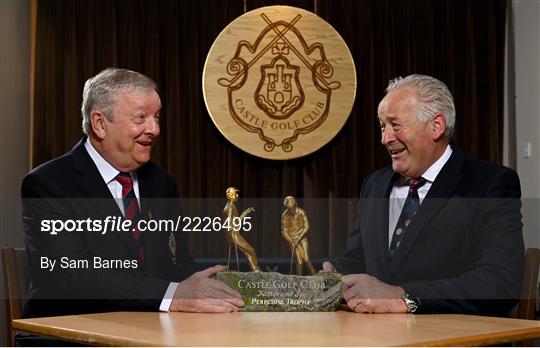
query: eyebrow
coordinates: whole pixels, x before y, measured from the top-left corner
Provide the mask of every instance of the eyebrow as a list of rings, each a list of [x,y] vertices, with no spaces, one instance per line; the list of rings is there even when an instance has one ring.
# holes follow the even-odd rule
[[[393,121],[397,119],[396,118],[395,116],[386,116],[388,117],[384,117],[389,121]],[[376,120],[381,121],[382,121],[380,117],[378,116],[377,115]]]

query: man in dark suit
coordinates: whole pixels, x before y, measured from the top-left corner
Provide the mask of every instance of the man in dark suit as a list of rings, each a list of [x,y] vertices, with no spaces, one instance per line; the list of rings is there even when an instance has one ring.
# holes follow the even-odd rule
[[[391,81],[378,108],[382,144],[386,147],[392,160],[392,166],[373,173],[363,183],[359,208],[359,227],[349,235],[348,248],[331,263],[327,261],[323,266],[326,271],[336,269],[346,275],[342,280],[342,293],[349,307],[356,312],[395,313],[464,313],[494,315],[505,315],[520,298],[523,274],[524,250],[522,231],[519,177],[513,170],[471,158],[449,141],[453,132],[455,120],[455,110],[452,96],[445,84],[429,76],[413,75]]]
[[[140,73],[122,69],[108,68],[87,81],[84,87],[82,109],[84,138],[68,153],[36,168],[24,178],[22,186],[23,218],[28,264],[29,285],[28,302],[25,308],[25,316],[39,316],[119,310],[147,310],[209,312],[228,312],[238,310],[243,304],[238,293],[210,276],[225,268],[218,266],[193,274],[193,261],[188,251],[186,236],[181,232],[169,230],[145,231],[136,227],[139,221],[171,219],[175,221],[181,214],[178,191],[174,179],[150,161],[151,150],[160,131],[159,122],[161,103],[155,82]],[[112,221],[129,221],[135,227],[127,230],[112,226]],[[61,226],[60,231],[52,229]]]

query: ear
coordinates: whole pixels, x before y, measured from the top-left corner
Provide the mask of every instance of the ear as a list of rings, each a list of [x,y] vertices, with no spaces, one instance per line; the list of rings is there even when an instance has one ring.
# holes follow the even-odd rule
[[[431,128],[432,138],[434,141],[438,141],[442,136],[443,138],[446,130],[445,116],[441,113],[437,113],[432,120]]]
[[[105,119],[106,117],[104,113],[98,110],[93,110],[90,115],[90,119],[91,129],[97,138],[101,140],[105,138],[106,132],[106,121]]]

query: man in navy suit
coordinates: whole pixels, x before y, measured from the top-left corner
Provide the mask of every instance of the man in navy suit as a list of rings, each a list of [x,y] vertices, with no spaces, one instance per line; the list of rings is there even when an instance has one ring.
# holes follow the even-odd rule
[[[177,188],[174,179],[150,161],[151,151],[160,130],[159,122],[161,103],[155,82],[140,73],[123,69],[109,68],[88,80],[84,87],[82,107],[82,128],[86,135],[70,152],[38,167],[25,176],[22,184],[23,218],[28,264],[29,285],[28,302],[25,308],[25,316],[38,316],[123,310],[148,310],[206,312],[236,312],[243,304],[237,291],[210,277],[226,267],[217,266],[193,274],[193,261],[188,251],[186,236],[176,231],[145,231],[135,228],[125,231],[118,228],[106,231],[93,229],[95,223],[121,219],[130,220],[134,226],[141,220],[176,219],[181,213]],[[65,230],[52,233],[52,225],[65,222]],[[83,224],[78,225],[68,224],[71,220]]]
[[[389,81],[386,95],[378,107],[382,143],[387,149],[393,165],[373,173],[363,183],[359,208],[359,227],[349,235],[348,248],[331,263],[327,261],[323,266],[325,270],[336,270],[346,275],[342,278],[342,293],[349,307],[355,312],[386,313],[464,313],[494,315],[505,315],[519,299],[522,285],[524,254],[522,231],[519,177],[513,170],[469,157],[450,141],[455,123],[455,109],[452,95],[444,83],[430,76],[413,75]]]

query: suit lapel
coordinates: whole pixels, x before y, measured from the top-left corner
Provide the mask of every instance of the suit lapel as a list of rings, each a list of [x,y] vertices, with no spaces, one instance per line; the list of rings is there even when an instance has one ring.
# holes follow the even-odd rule
[[[103,180],[99,171],[84,147],[84,144],[87,138],[85,136],[72,150],[74,165],[75,176],[81,189],[84,193],[85,199],[89,199],[104,220],[107,216],[119,217],[123,216],[119,207],[113,198],[109,189]],[[134,255],[138,255],[136,246],[130,232],[113,231],[107,233],[113,233],[117,236],[130,248]]]
[[[388,272],[393,272],[398,266],[413,246],[415,241],[438,212],[448,201],[462,177],[461,170],[462,168],[464,155],[457,147],[452,146],[453,152],[450,158],[440,171],[414,217],[411,227],[404,236],[398,249],[389,267]]]
[[[155,210],[154,200],[163,198],[153,198],[152,182],[150,178],[148,178],[147,172],[144,167],[137,171],[137,175],[139,188],[141,215],[141,219],[146,220],[146,221],[159,218],[160,217],[155,215],[160,213]],[[158,243],[165,232],[157,230],[159,231],[143,231],[143,244],[145,252],[145,268],[148,270],[152,270],[159,266],[152,261],[158,260],[163,258],[163,255],[153,255],[156,253],[163,253],[167,250],[160,250]],[[155,235],[150,238],[150,234],[158,234],[160,235]]]
[[[389,170],[382,179],[381,184],[375,188],[375,194],[376,200],[370,204],[375,204],[375,211],[373,220],[375,223],[374,227],[377,238],[379,255],[381,259],[384,271],[388,267],[390,260],[388,254],[388,247],[389,243],[388,236],[388,231],[389,197],[393,183],[393,179],[396,174],[393,171]]]

